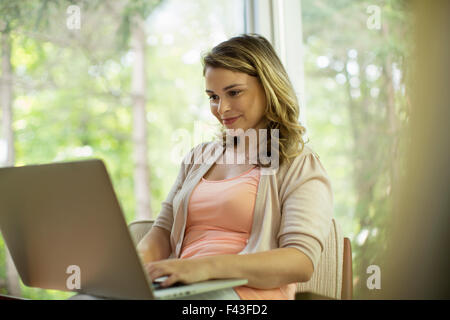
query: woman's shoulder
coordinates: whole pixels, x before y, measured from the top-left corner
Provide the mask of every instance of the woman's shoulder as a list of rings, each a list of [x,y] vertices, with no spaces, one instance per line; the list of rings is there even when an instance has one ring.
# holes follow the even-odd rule
[[[287,177],[304,175],[312,171],[324,170],[323,166],[321,163],[319,155],[315,152],[314,147],[308,145],[304,145],[300,153],[292,158],[288,161],[284,161],[284,163],[280,165],[280,167],[277,173],[279,181],[284,181]]]
[[[313,154],[317,156],[317,154],[316,153],[311,145],[304,144],[302,152],[296,157],[306,156],[312,154]]]
[[[280,173],[278,179],[280,186],[296,185],[300,185],[309,180],[314,180],[319,179],[322,181],[328,181],[329,179],[328,174],[321,161],[318,154],[314,151],[313,147],[305,145],[301,153],[292,159],[290,163],[285,165],[283,169],[279,171]]]
[[[215,140],[211,140],[211,141],[202,142],[198,144],[191,148],[189,152],[186,155],[184,159],[184,164],[188,165],[189,164],[200,164],[204,162],[208,159],[208,155],[213,155],[212,150],[216,148],[220,148],[221,146],[220,142]]]
[[[318,159],[320,159],[319,155],[315,152],[313,146],[304,144],[302,148],[302,146],[300,146],[302,149],[300,153],[288,162],[286,164],[288,168],[295,166],[300,166],[308,159],[314,161],[321,161]]]

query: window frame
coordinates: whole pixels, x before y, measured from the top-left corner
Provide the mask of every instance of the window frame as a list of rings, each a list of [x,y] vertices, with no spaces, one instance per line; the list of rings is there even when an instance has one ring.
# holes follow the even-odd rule
[[[299,120],[302,125],[306,127],[306,106],[304,78],[302,21],[301,0],[244,0],[244,27],[245,33],[257,33],[263,36],[273,45],[276,52],[285,67],[293,86],[301,107]]]

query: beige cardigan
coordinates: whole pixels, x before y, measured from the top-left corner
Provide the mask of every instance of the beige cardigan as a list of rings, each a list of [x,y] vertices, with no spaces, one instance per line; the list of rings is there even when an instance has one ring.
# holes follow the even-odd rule
[[[318,157],[309,147],[305,146],[303,152],[292,161],[290,165],[284,163],[272,174],[261,174],[255,203],[252,230],[246,246],[239,254],[254,253],[284,247],[291,247],[296,248],[308,256],[311,260],[315,270],[331,228],[333,211],[333,197],[331,185],[327,174]],[[184,157],[176,180],[166,199],[162,204],[162,208],[153,225],[161,227],[171,232],[170,240],[172,252],[169,258],[179,258],[184,235],[187,213],[188,200],[194,188],[209,169],[218,159],[222,153],[223,149],[220,141],[211,141],[197,145]]]

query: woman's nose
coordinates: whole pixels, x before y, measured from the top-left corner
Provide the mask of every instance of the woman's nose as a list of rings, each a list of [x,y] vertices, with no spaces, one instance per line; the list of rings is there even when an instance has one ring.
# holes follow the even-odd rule
[[[227,111],[231,109],[229,101],[225,99],[222,99],[219,101],[218,112],[221,116],[222,115],[226,113]]]

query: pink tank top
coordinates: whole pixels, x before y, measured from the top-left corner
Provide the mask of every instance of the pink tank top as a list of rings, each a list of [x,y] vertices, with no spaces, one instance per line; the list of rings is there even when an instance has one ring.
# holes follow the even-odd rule
[[[186,258],[225,254],[238,254],[246,245],[251,231],[258,184],[260,177],[260,167],[255,167],[233,178],[216,181],[212,181],[202,178],[198,185],[193,189],[188,205],[188,213],[184,238],[181,251],[180,258]],[[234,288],[237,294],[244,300],[294,299],[296,284],[292,283],[275,289],[259,289],[242,286]]]

